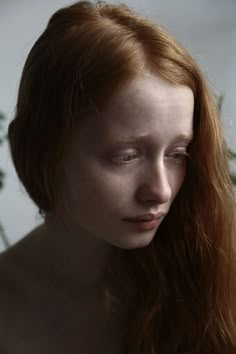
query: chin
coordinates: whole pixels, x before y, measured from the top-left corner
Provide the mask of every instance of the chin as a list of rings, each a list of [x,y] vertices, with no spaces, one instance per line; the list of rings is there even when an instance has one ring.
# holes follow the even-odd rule
[[[150,235],[146,235],[148,234],[144,235],[138,235],[135,237],[127,237],[127,239],[122,242],[123,243],[119,242],[113,244],[114,246],[120,248],[120,249],[129,250],[147,247],[152,241],[154,237],[154,234]]]

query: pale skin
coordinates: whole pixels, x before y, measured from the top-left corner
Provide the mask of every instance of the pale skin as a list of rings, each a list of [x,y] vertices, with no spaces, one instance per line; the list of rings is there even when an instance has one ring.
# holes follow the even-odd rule
[[[106,326],[104,308],[101,304],[99,289],[100,280],[114,248],[129,249],[145,247],[158,235],[158,228],[170,208],[184,181],[188,154],[188,146],[193,136],[193,94],[189,88],[170,84],[160,78],[147,76],[135,80],[113,96],[103,111],[89,117],[80,124],[68,147],[64,167],[65,172],[62,179],[56,207],[41,226],[34,230],[16,245],[0,256],[0,275],[1,279],[0,292],[0,351],[9,354],[21,353],[28,354],[63,354],[67,353],[104,354],[122,352],[122,340],[125,330],[125,321],[115,318]],[[131,223],[126,222],[124,218],[159,212],[163,212],[163,216],[155,228],[139,232]]]

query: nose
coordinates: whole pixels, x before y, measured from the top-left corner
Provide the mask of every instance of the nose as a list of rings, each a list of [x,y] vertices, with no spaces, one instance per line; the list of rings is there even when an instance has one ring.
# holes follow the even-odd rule
[[[156,204],[162,204],[166,203],[171,199],[172,193],[171,187],[169,179],[168,172],[165,167],[163,163],[153,164],[143,171],[143,177],[138,189],[137,190],[137,199],[142,202],[148,203],[148,202]]]

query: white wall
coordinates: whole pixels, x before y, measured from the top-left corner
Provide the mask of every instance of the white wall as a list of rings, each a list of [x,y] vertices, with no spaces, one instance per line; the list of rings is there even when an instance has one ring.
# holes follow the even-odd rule
[[[236,59],[236,23],[235,19],[236,9],[236,0],[230,0],[177,0],[122,0],[124,2],[168,28],[190,51],[197,60],[209,81],[212,88],[216,93],[224,93],[225,97],[223,108],[223,119],[227,140],[230,146],[236,150]],[[73,2],[64,0],[42,0],[38,1],[26,0],[0,0],[0,45],[1,50],[0,63],[0,110],[6,114],[9,122],[13,115],[19,81],[24,62],[29,51],[35,41],[44,29],[49,18],[57,9]],[[4,225],[6,233],[11,242],[14,243],[41,221],[37,215],[37,210],[24,192],[18,181],[8,152],[7,145],[0,148],[0,166],[7,174],[5,189],[0,192],[0,221]],[[0,251],[4,247],[0,243]]]

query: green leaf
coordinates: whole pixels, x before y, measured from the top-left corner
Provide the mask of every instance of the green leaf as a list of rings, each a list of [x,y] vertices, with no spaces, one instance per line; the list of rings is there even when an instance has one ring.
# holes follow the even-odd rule
[[[221,109],[222,111],[222,106],[224,98],[224,95],[222,94],[218,97],[217,101],[217,105],[220,115],[219,113],[219,117],[220,119]],[[236,158],[236,153],[229,148],[228,149],[228,156],[229,160],[235,160]]]
[[[3,183],[5,175],[5,174],[1,169],[0,171],[0,190],[3,188],[4,184]]]
[[[0,120],[4,120],[5,119],[5,115],[1,112],[0,113]]]
[[[231,174],[231,179],[232,183],[236,186],[236,174]]]
[[[220,113],[221,113],[223,101],[224,100],[224,96],[222,93],[218,98],[217,102],[217,106]]]
[[[236,159],[236,153],[230,149],[228,147],[228,156],[230,160],[232,160]]]
[[[3,243],[5,247],[6,248],[10,247],[10,243],[7,237],[6,236],[4,229],[1,223],[0,224],[0,238],[1,238]]]

